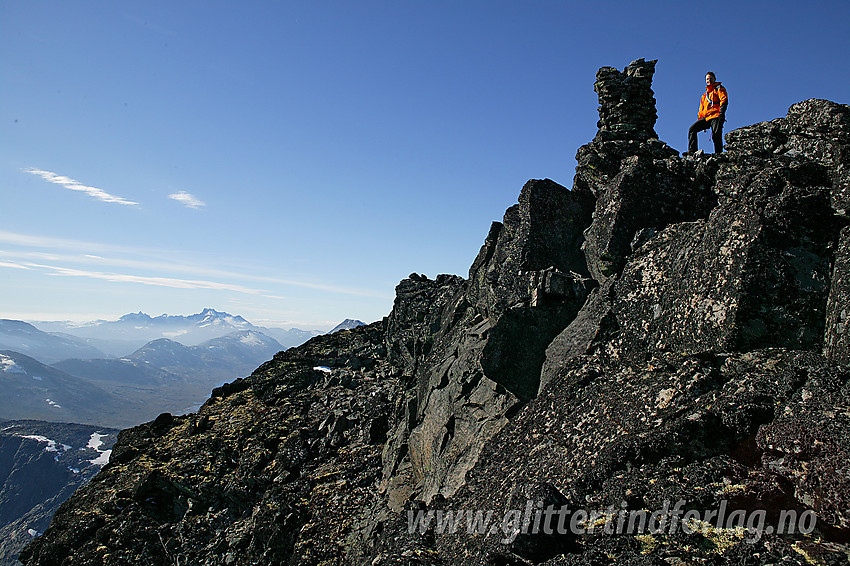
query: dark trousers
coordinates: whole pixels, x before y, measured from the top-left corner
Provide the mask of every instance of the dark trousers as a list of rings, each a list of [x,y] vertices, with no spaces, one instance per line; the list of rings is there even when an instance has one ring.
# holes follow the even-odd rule
[[[688,137],[688,152],[692,153],[697,151],[698,147],[697,137],[697,133],[705,130],[711,127],[712,133],[712,139],[714,143],[714,149],[715,153],[721,153],[723,150],[723,120],[720,118],[715,118],[708,121],[704,119],[700,119],[689,128]]]

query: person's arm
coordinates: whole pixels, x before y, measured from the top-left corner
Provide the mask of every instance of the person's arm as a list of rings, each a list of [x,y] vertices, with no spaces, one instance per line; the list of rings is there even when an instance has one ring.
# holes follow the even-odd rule
[[[725,88],[721,86],[719,90],[720,110],[719,118],[725,123],[725,115],[728,104],[728,95]]]

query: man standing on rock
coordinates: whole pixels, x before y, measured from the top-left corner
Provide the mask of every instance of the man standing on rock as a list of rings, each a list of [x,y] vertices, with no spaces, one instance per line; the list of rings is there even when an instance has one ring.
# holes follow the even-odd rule
[[[706,87],[706,92],[701,99],[698,115],[698,120],[689,128],[688,143],[688,150],[684,155],[692,155],[698,150],[697,133],[711,128],[716,155],[723,151],[723,139],[722,130],[725,119],[725,114],[728,103],[728,96],[725,88],[716,79],[714,72],[710,71],[705,75]]]

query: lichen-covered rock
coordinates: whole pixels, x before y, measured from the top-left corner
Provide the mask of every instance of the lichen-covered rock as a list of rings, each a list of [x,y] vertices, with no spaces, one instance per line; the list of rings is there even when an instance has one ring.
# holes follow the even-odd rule
[[[615,361],[603,355],[581,356],[495,436],[485,449],[467,484],[454,496],[451,509],[515,509],[514,490],[540,481],[551,485],[573,509],[658,510],[681,499],[687,503],[685,509],[765,511],[766,523],[775,525],[780,509],[805,509],[801,491],[815,489],[816,481],[826,481],[832,491],[824,492],[834,515],[839,514],[846,488],[845,443],[826,431],[819,438],[830,440],[816,469],[838,473],[827,478],[801,464],[810,455],[796,450],[799,460],[786,458],[777,464],[777,456],[794,452],[793,438],[808,447],[819,446],[794,434],[802,429],[790,423],[785,403],[812,396],[806,393],[828,382],[833,393],[846,394],[850,371],[831,369],[817,354],[776,349],[724,356],[665,354],[641,363]],[[740,532],[709,529],[688,543],[681,532],[629,536],[630,544],[600,529],[561,541],[564,560],[545,564],[588,563],[601,554],[613,563],[677,556],[693,561],[732,559],[755,546]],[[485,564],[485,556],[499,557],[500,563],[516,563],[533,555],[534,550],[507,542],[495,547],[483,537],[456,535],[436,539],[439,555],[449,562]],[[820,542],[804,541],[816,551],[843,560],[847,555],[836,546],[844,535],[834,530]],[[769,546],[794,553],[790,545],[773,535],[763,535]],[[551,540],[540,539],[538,551],[544,553],[554,545]],[[765,444],[778,435],[786,436],[787,445]],[[823,407],[835,407],[839,399],[822,397]],[[799,474],[800,492],[786,480]]]
[[[383,478],[379,489],[387,496],[390,507],[398,510],[411,495],[429,498],[445,489],[452,491],[473,463],[484,438],[488,438],[506,422],[505,413],[517,400],[505,390],[497,392],[495,383],[484,378],[480,366],[480,358],[491,324],[466,299],[466,282],[457,278],[439,277],[433,281],[421,276],[402,281],[398,288],[393,311],[388,319],[387,345],[388,349],[406,387],[403,395],[396,400],[395,416],[383,454]]]
[[[792,105],[786,116],[729,132],[726,137],[728,152],[748,154],[761,159],[784,156],[798,162],[810,161],[819,164],[827,170],[830,177],[832,203],[835,210],[845,216],[850,210],[850,144],[850,106],[820,99],[810,99]]]
[[[391,360],[398,365],[410,385],[397,411],[400,416],[384,451],[384,479],[381,486],[393,509],[398,509],[412,496],[429,502],[434,495],[450,496],[461,486],[487,440],[497,432],[520,405],[535,396],[539,388],[540,372],[549,342],[573,319],[591,287],[580,246],[591,214],[586,199],[549,180],[531,180],[522,188],[518,203],[507,210],[502,223],[495,222],[470,270],[468,282],[440,275],[434,282],[420,276],[403,281],[398,287],[396,300],[388,324],[387,342]]]
[[[708,220],[672,225],[638,249],[628,262],[616,287],[615,311],[627,348],[636,353],[661,350],[689,352],[747,350],[769,346],[821,349],[831,258],[827,241],[795,240],[790,233],[770,234],[775,227],[758,211],[737,203],[716,207]]]
[[[639,153],[625,157],[620,161],[619,172],[605,184],[594,187],[597,198],[592,223],[585,233],[586,241],[584,245],[588,268],[592,276],[601,283],[622,270],[627,255],[631,252],[630,246],[638,230],[659,230],[665,226],[677,222],[684,222],[706,217],[717,202],[715,194],[697,178],[694,171],[679,159],[658,159],[653,156],[652,149],[641,145],[631,149]],[[608,151],[606,146],[595,151]]]
[[[808,377],[807,381],[778,413],[778,418],[758,431],[757,445],[763,451],[762,456],[764,466],[788,479],[794,487],[794,498],[807,507],[815,510],[819,519],[828,525],[845,532],[850,531],[850,439],[847,434],[850,424],[850,384],[845,373],[834,370],[817,368]]]

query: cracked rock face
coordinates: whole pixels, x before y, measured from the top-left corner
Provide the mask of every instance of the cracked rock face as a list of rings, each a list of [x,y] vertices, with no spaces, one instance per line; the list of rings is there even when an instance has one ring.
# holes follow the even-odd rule
[[[844,228],[841,232],[836,251],[831,283],[827,306],[826,330],[824,352],[827,357],[841,363],[850,363],[850,328],[847,323],[850,318],[850,228]]]
[[[580,246],[590,214],[585,201],[551,180],[529,181],[520,194],[519,203],[507,210],[503,223],[495,223],[471,268],[468,281],[442,276],[433,281],[416,275],[398,285],[396,302],[389,318],[388,351],[399,351],[405,382],[411,383],[403,403],[406,417],[398,421],[385,451],[385,473],[382,486],[395,510],[411,497],[419,497],[428,502],[436,495],[451,496],[465,481],[467,472],[475,465],[482,447],[523,403],[537,395],[547,345],[575,315],[593,284],[587,277]]]
[[[579,149],[572,190],[547,179],[528,182],[501,222],[494,223],[467,277],[412,275],[398,284],[392,312],[380,322],[313,340],[276,356],[248,377],[218,388],[196,415],[167,416],[121,433],[109,465],[58,512],[50,529],[21,553],[24,564],[406,564],[845,564],[850,556],[849,365],[850,238],[847,217],[850,107],[815,98],[793,105],[786,116],[727,133],[727,153],[698,159],[680,157],[653,132],[656,114],[651,84],[655,61],[636,60],[623,71],[601,68],[594,86],[600,101],[598,135]],[[638,532],[612,536],[601,527],[557,534],[514,532],[501,519],[526,503],[592,510],[651,512],[678,500],[705,519],[696,532]],[[481,534],[439,532],[434,523],[410,530],[408,516],[463,510],[491,512],[500,525]],[[705,517],[722,512],[760,517],[771,527],[787,512],[817,519],[809,533],[759,532],[757,537]]]

